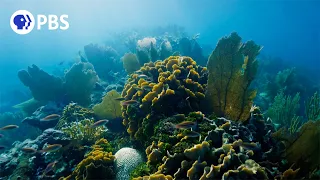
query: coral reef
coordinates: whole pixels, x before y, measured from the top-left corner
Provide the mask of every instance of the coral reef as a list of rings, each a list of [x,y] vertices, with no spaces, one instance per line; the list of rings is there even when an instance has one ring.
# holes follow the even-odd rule
[[[295,123],[295,120],[299,120],[297,114],[297,110],[299,109],[300,105],[299,106],[300,94],[298,93],[292,98],[289,94],[288,96],[284,95],[283,91],[281,91],[275,98],[273,103],[268,110],[266,114],[269,117],[273,120],[273,122],[278,124],[278,126],[283,127],[289,128],[292,123]]]
[[[142,74],[135,73],[131,75],[122,93],[122,95],[127,101],[130,100],[137,103],[131,105],[127,105],[122,106],[123,119],[123,124],[127,127],[127,131],[131,136],[141,140],[144,139],[149,139],[148,135],[152,134],[153,126],[161,116],[169,116],[175,113],[189,113],[190,111],[199,110],[200,101],[204,99],[204,94],[207,81],[206,68],[199,66],[197,66],[195,61],[188,57],[171,56],[165,60],[147,63],[140,69]]]
[[[51,101],[56,101],[61,99],[64,94],[63,93],[63,83],[61,79],[57,77],[50,75],[35,65],[30,66],[32,67],[28,67],[28,70],[22,70],[18,72],[18,76],[20,80],[25,86],[29,87],[30,90],[34,99],[44,102]]]
[[[223,116],[235,120],[246,121],[250,115],[249,111],[253,103],[253,100],[256,95],[256,91],[250,89],[250,85],[254,78],[257,70],[258,63],[256,57],[261,49],[261,47],[257,45],[252,41],[249,41],[243,44],[241,42],[241,37],[239,37],[237,33],[232,33],[230,36],[220,39],[215,49],[210,56],[207,66],[209,71],[208,84],[206,95],[207,104],[204,105],[208,107],[208,112],[213,112],[219,116]]]
[[[141,154],[136,149],[128,148],[121,148],[120,150],[116,152],[115,156],[115,160],[116,174],[116,180],[125,180],[129,179],[130,176],[129,176],[132,171],[133,170],[141,163],[143,162],[143,158]]]
[[[70,122],[71,123],[74,122],[78,122],[82,120],[95,118],[95,116],[94,111],[90,109],[84,108],[80,106],[75,103],[70,103],[69,105],[65,106],[65,108],[63,110],[62,115],[55,127],[56,129],[61,130],[64,126],[68,126]]]
[[[76,167],[70,176],[61,179],[69,180],[70,179],[83,180],[98,179],[102,180],[113,179],[115,175],[114,168],[114,162],[115,156],[112,155],[112,149],[107,140],[103,139],[100,139],[92,146],[93,150],[88,154],[85,157]]]
[[[85,46],[84,47],[84,51],[86,55],[89,62],[93,65],[95,70],[100,78],[106,81],[112,81],[112,76],[110,76],[110,72],[119,72],[123,69],[121,69],[121,63],[119,57],[119,55],[117,51],[111,47],[95,44],[89,44]]]
[[[305,113],[308,120],[320,120],[320,97],[317,91],[316,93],[315,91],[314,95],[309,98],[305,103]]]
[[[196,129],[202,136],[196,138],[183,136],[185,130],[177,130],[173,131],[169,126],[163,126],[172,120],[161,122],[161,131],[155,131],[154,137],[163,137],[155,141],[145,150],[148,158],[147,165],[151,175],[147,174],[140,174],[141,177],[134,177],[137,179],[151,179],[156,177],[161,179],[226,179],[230,178],[237,179],[271,179],[282,175],[281,170],[285,169],[285,165],[280,163],[282,149],[280,144],[271,136],[271,132],[276,132],[270,120],[265,122],[259,108],[252,108],[250,122],[246,125],[223,118],[210,119],[206,118],[200,112],[191,113],[186,119],[195,118],[198,125]],[[180,118],[175,117],[176,121]]]
[[[109,91],[103,98],[101,103],[100,104],[96,104],[93,108],[94,113],[100,118],[113,119],[120,117],[121,117],[121,108],[120,101],[117,101],[116,98],[120,98],[122,96],[115,90],[111,90],[113,91]]]
[[[69,99],[74,102],[78,103],[83,106],[87,106],[90,105],[91,101],[91,94],[94,88],[97,81],[98,81],[98,77],[92,64],[88,63],[82,63],[82,62],[73,65],[70,70],[66,72],[65,77],[65,85],[66,93]]]
[[[73,122],[69,124],[69,125],[62,128],[61,131],[65,133],[71,140],[76,140],[79,144],[88,145],[94,144],[97,140],[103,137],[106,132],[105,128],[101,127],[91,128],[93,127],[90,126],[94,124],[94,120],[90,119],[85,119],[78,122]]]
[[[124,68],[128,74],[132,74],[135,71],[141,68],[140,67],[139,61],[136,55],[132,53],[126,53],[122,58],[123,66]]]
[[[46,104],[44,103],[43,103],[34,99],[35,98],[32,98],[28,100],[18,104],[12,107],[14,108],[22,110],[20,111],[23,112],[26,116],[30,116],[41,106]]]
[[[44,106],[39,107],[37,110],[32,113],[32,115],[27,117],[22,120],[22,122],[37,128],[41,130],[45,130],[46,129],[55,127],[59,120],[60,119],[58,119],[51,121],[41,121],[41,119],[49,115],[54,114],[61,114],[63,110],[63,106],[62,108],[61,105],[53,102],[49,103],[48,103]]]

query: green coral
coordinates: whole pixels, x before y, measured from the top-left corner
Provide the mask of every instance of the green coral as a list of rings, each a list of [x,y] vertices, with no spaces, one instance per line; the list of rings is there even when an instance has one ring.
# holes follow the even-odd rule
[[[96,104],[93,108],[94,113],[100,118],[115,119],[113,118],[121,117],[121,108],[120,101],[116,100],[116,98],[120,98],[122,96],[115,90],[111,90],[104,96],[101,103],[100,104]]]
[[[209,71],[208,84],[206,95],[207,103],[203,105],[208,109],[208,112],[213,112],[219,116],[223,116],[235,120],[246,121],[249,117],[250,113],[250,109],[253,103],[253,100],[256,95],[256,91],[251,89],[250,88],[250,83],[254,80],[257,70],[258,64],[256,57],[259,53],[261,49],[260,45],[256,45],[253,41],[249,41],[243,44],[241,42],[241,37],[236,33],[232,33],[230,36],[220,39],[215,49],[210,56],[207,66]]]
[[[59,121],[55,127],[55,128],[59,130],[64,127],[69,125],[70,123],[74,122],[78,122],[82,120],[89,119],[91,119],[95,117],[94,111],[90,109],[84,108],[80,106],[75,103],[69,103],[64,109],[61,117],[59,120]]]
[[[104,136],[106,132],[106,129],[103,127],[99,127],[93,128],[90,126],[94,124],[94,120],[90,119],[86,119],[78,122],[73,122],[69,124],[69,125],[62,128],[61,131],[65,133],[67,135],[73,140],[75,140],[80,143],[83,144],[92,144],[96,141]]]
[[[313,96],[305,102],[305,113],[308,120],[320,120],[320,97],[318,93],[319,92],[315,92]]]
[[[271,118],[272,119],[275,124],[276,122],[279,126],[288,128],[296,125],[298,118],[296,115],[298,110],[300,106],[299,104],[300,98],[300,93],[296,93],[296,95],[292,98],[290,95],[286,96],[282,90],[275,98],[273,103],[270,107],[267,112],[267,116]]]
[[[122,57],[123,65],[124,68],[128,74],[132,74],[135,70],[136,71],[140,69],[140,67],[139,61],[136,55],[132,53],[127,53]]]
[[[98,77],[92,64],[80,62],[75,64],[66,72],[65,77],[65,84],[64,84],[66,92],[67,95],[70,100],[79,104],[83,106],[87,106],[90,105],[91,101],[91,93],[93,90],[95,86],[98,81]]]

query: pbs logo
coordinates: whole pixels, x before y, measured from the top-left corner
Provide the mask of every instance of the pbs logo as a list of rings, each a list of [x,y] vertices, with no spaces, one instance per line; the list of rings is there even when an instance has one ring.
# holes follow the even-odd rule
[[[62,30],[66,30],[69,28],[69,24],[66,19],[68,18],[68,15],[62,15],[59,17],[56,15],[48,15],[48,16],[40,14],[36,16],[36,20],[35,18],[29,11],[25,10],[19,10],[12,14],[12,15],[10,19],[10,25],[13,31],[18,34],[22,35],[30,33],[34,28],[36,24],[37,26],[36,30],[41,30],[42,26],[47,25],[48,30],[55,30],[59,29]]]

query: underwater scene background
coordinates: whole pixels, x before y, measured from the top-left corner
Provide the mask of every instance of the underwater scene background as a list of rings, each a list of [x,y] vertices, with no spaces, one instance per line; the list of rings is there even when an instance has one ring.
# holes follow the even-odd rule
[[[267,0],[255,1],[164,0],[160,1],[135,0],[51,1],[18,1],[1,0],[0,5],[0,82],[0,179],[7,180],[98,180],[117,179],[157,180],[184,179],[200,180],[221,179],[320,179],[320,174],[320,40],[319,1],[286,0],[280,1]],[[25,35],[19,35],[13,32],[9,22],[12,14],[22,8],[35,14],[67,14],[70,27],[66,30],[35,30]]]

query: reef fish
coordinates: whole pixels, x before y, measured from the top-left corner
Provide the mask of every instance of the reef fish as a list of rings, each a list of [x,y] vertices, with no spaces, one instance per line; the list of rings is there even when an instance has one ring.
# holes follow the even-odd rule
[[[56,165],[58,162],[59,161],[56,161],[49,163],[43,172],[42,177],[43,178],[46,174],[55,169]]]
[[[116,98],[113,100],[120,101],[124,101],[126,99],[123,97],[118,97],[120,98]]]
[[[5,146],[1,146],[0,144],[0,150],[2,150],[6,148]]]
[[[27,147],[25,147],[21,149],[23,153],[30,154],[34,154],[38,151],[36,149]]]
[[[89,127],[94,128],[105,125],[108,121],[109,120],[100,120],[96,122]]]
[[[61,116],[57,114],[53,114],[49,115],[41,119],[40,121],[51,121],[59,119]]]
[[[145,85],[141,88],[144,90],[148,91],[152,90],[152,87],[148,85]]]
[[[143,74],[142,74],[137,77],[139,78],[149,78],[147,75]]]
[[[129,100],[127,101],[122,102],[123,107],[124,106],[136,104],[139,102],[135,100]]]
[[[6,126],[5,126],[1,128],[0,129],[1,130],[9,130],[19,128],[19,126],[15,125],[8,125]]]
[[[175,125],[176,128],[179,129],[188,129],[192,128],[196,126],[196,123],[191,121],[184,121],[180,123]]]
[[[184,135],[184,136],[193,138],[201,136],[200,133],[193,131],[189,131],[182,134]]]
[[[61,144],[52,144],[54,145],[49,145],[44,149],[43,149],[38,152],[53,152],[58,150],[63,147],[62,146]]]

